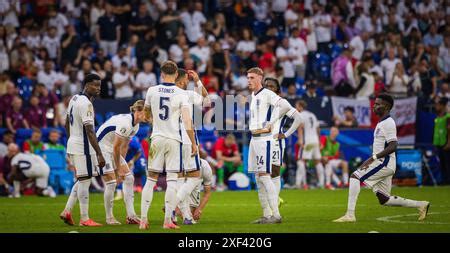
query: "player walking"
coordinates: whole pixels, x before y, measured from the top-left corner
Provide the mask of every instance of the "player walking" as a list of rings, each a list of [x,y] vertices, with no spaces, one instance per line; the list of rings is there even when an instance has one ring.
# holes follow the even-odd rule
[[[175,229],[180,228],[172,223],[172,213],[175,209],[176,205],[176,195],[177,173],[182,172],[183,165],[182,156],[182,140],[180,124],[184,124],[188,137],[192,143],[191,148],[191,156],[195,156],[198,152],[195,144],[195,140],[189,108],[188,96],[185,91],[174,85],[178,74],[178,67],[173,61],[166,61],[161,67],[161,72],[162,84],[148,88],[145,104],[145,108],[146,118],[148,122],[152,122],[153,129],[151,137],[151,145],[149,150],[148,173],[148,177],[142,193],[141,208],[141,216],[140,229],[148,229],[148,221],[147,214],[153,198],[153,189],[156,184],[159,174],[163,172],[164,166],[167,173],[167,187],[165,197],[165,216],[163,228],[168,229]]]
[[[80,205],[80,226],[101,226],[101,224],[97,223],[90,219],[88,214],[89,206],[89,189],[91,182],[91,177],[99,175],[100,170],[105,166],[105,160],[103,156],[96,137],[94,127],[94,112],[92,100],[100,94],[100,86],[101,80],[99,76],[95,74],[87,74],[83,81],[84,91],[78,95],[73,96],[69,103],[68,109],[68,113],[65,126],[68,137],[67,148],[67,153],[71,162],[75,166],[77,181],[73,187],[64,211],[60,214],[60,218],[66,223],[70,225],[74,224],[70,210],[76,200],[73,196],[77,195]]]
[[[396,169],[396,159],[395,152],[397,148],[397,134],[395,121],[391,118],[389,114],[393,106],[394,102],[392,97],[386,94],[381,94],[376,98],[373,111],[380,119],[374,131],[373,155],[364,162],[357,171],[351,175],[350,180],[348,203],[347,211],[345,215],[333,222],[356,222],[355,212],[355,208],[360,189],[360,183],[362,182],[367,186],[371,188],[376,195],[381,205],[390,206],[397,206],[414,208],[418,208],[419,212],[419,216],[418,220],[424,220],[427,215],[430,203],[426,201],[419,201],[407,199],[396,196],[391,196],[392,178]]]

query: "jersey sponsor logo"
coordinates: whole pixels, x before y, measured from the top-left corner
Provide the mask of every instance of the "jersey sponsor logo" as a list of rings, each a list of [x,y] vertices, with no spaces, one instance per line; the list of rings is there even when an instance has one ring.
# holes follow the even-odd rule
[[[120,129],[120,133],[123,134],[127,133],[126,132],[126,127],[125,129],[124,127]]]

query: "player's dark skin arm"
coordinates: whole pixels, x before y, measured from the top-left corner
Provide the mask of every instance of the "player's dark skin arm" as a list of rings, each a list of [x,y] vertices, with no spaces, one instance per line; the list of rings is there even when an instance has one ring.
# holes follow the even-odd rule
[[[87,124],[86,126],[85,124],[86,133],[88,137],[89,143],[91,144],[95,151],[98,159],[99,167],[104,167],[105,165],[105,161],[101,152],[101,150],[98,143],[97,138],[95,134],[94,127],[93,125]]]
[[[65,123],[65,127],[67,138],[68,140],[70,137],[70,126],[69,117],[66,117]]]

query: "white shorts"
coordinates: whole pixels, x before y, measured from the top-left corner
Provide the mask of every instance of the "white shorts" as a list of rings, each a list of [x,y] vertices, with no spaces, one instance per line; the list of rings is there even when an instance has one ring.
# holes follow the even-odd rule
[[[182,145],[183,159],[183,167],[184,171],[188,172],[200,170],[200,158],[198,153],[196,156],[191,156],[192,146],[189,144],[184,144]]]
[[[113,153],[107,152],[105,152],[101,153],[103,154],[105,161],[105,167],[101,169],[100,170],[100,175],[111,174],[115,172],[115,170],[120,169],[116,166],[115,166],[113,157]],[[124,158],[121,155],[120,159],[121,165],[127,164]]]
[[[197,208],[200,204],[201,199],[200,198],[200,189],[201,185],[198,185],[191,193],[189,196],[189,203],[190,207],[192,207]]]
[[[330,167],[334,170],[337,170],[341,164],[342,162],[342,160],[340,159],[332,159],[328,161],[327,165],[332,166]]]
[[[248,173],[256,173],[260,172],[265,173],[271,173],[272,169],[271,148],[272,145],[270,140],[259,140],[255,138],[251,138],[249,147],[248,168]]]
[[[311,143],[313,144],[305,144],[305,146],[299,150],[299,159],[304,160],[317,160],[321,159],[321,154],[319,144]]]
[[[35,180],[37,188],[38,187],[42,189],[46,189],[48,185],[48,181],[50,170],[49,166],[45,163],[40,163],[38,164],[33,164],[30,169],[22,170],[21,170],[24,175],[28,178],[36,179]]]
[[[389,158],[389,157],[385,159],[380,161],[380,159],[375,161],[365,170],[360,169],[356,170],[353,174],[362,182],[376,193],[378,192],[383,194],[389,197],[390,195],[392,184],[392,178],[395,173],[396,161]]]
[[[284,152],[286,147],[285,140],[283,139],[281,140],[272,140],[271,143],[271,161],[273,165],[279,166],[281,167],[283,162]]]
[[[176,140],[162,137],[163,136],[155,136],[151,141],[151,145],[149,150],[148,167],[148,171],[153,172],[162,173],[164,170],[168,172],[177,173],[182,172],[183,165],[182,152],[182,143]]]
[[[69,158],[71,162],[71,164],[75,166],[76,172],[76,176],[79,177],[85,177],[89,176],[90,177],[94,176],[94,177],[99,175],[100,173],[100,169],[98,165],[98,161],[96,155],[81,155],[69,154]]]

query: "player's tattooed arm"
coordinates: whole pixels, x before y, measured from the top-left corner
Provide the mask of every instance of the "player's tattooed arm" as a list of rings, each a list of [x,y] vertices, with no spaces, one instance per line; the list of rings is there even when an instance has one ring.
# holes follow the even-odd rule
[[[105,165],[105,160],[103,156],[100,148],[98,143],[96,135],[95,136],[94,126],[90,124],[86,124],[85,127],[89,142],[92,146],[94,149],[96,153],[99,165],[99,167],[104,167]]]

